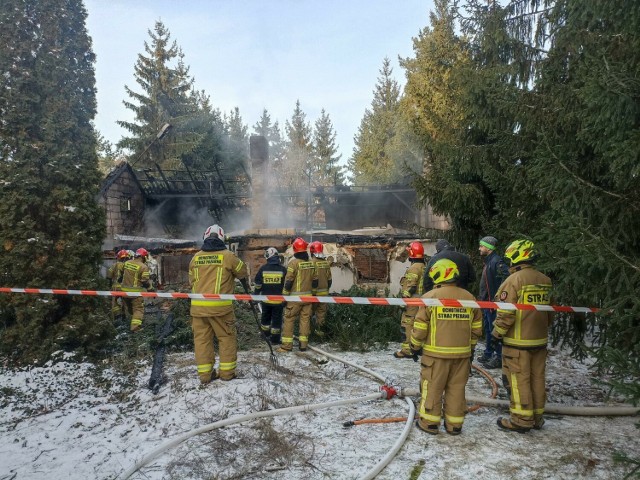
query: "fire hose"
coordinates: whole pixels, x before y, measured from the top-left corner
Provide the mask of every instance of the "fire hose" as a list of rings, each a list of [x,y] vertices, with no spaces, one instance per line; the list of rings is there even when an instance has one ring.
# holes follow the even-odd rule
[[[363,424],[394,423],[406,421],[408,417],[387,417],[383,418],[378,418],[362,419],[345,422],[343,425],[345,428]],[[497,396],[498,390],[498,386],[494,378],[484,369],[472,364],[473,368],[483,375],[490,384],[492,386],[491,399],[493,399]],[[473,412],[481,408],[480,402],[476,402],[475,404],[467,408],[467,412]],[[406,392],[410,392],[410,390],[403,390],[401,394],[407,396]],[[471,397],[465,397],[468,399]]]
[[[395,389],[383,386],[380,392],[362,397],[315,404],[304,405],[273,410],[257,412],[212,423],[186,433],[165,443],[146,455],[134,464],[131,468],[121,475],[120,479],[125,480],[165,451],[196,435],[219,428],[255,419],[309,411],[385,398],[389,399],[398,393]],[[401,434],[392,447],[382,459],[368,472],[363,476],[361,480],[370,480],[376,477],[388,464],[402,447],[412,428],[412,420],[407,420]],[[338,357],[322,350],[309,346],[310,349],[358,369],[385,383],[385,378],[371,370]],[[415,415],[415,406],[412,400],[406,396],[405,400],[409,408],[408,419],[412,419]]]

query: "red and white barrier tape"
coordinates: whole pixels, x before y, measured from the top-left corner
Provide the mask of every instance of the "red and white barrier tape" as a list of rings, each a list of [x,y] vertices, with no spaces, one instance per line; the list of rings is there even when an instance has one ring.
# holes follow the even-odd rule
[[[280,301],[314,303],[401,306],[434,306],[457,307],[510,310],[532,310],[577,313],[594,313],[600,311],[599,308],[547,305],[541,305],[448,299],[399,298],[356,297],[316,296],[262,295],[240,294],[205,294],[183,293],[143,292],[106,291],[84,290],[48,289],[26,288],[14,288],[0,287],[0,293],[50,294],[57,295],[74,295],[124,297],[165,298],[174,299],[203,299],[218,300],[255,301]]]

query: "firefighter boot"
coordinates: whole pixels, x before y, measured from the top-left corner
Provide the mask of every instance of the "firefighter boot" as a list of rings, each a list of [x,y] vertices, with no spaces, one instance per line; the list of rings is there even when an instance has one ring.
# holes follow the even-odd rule
[[[400,359],[405,358],[413,358],[413,354],[411,352],[407,352],[403,350],[399,350],[401,351],[394,352],[393,356],[396,358]]]
[[[514,424],[508,419],[501,417],[497,418],[497,424],[500,429],[507,431],[511,431],[521,433],[525,433],[529,432],[530,428],[522,427]]]
[[[424,427],[420,425],[420,420],[416,420],[415,424],[418,429],[432,435],[437,435],[439,432],[439,426],[434,424],[430,424]]]

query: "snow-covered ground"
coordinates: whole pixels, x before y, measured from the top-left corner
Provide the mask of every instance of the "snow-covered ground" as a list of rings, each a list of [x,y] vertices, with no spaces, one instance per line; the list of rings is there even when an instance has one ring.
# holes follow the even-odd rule
[[[229,382],[216,381],[201,389],[190,354],[171,354],[164,365],[167,381],[156,396],[147,388],[152,360],[129,365],[117,357],[102,365],[69,363],[62,358],[40,369],[0,370],[0,480],[47,479],[117,479],[146,454],[185,432],[224,419],[259,411],[364,396],[378,391],[379,385],[373,378],[335,360],[319,365],[314,355],[291,354],[279,356],[283,368],[276,372],[270,366],[268,353],[265,348],[239,352],[239,379]],[[358,419],[407,416],[408,407],[404,399],[394,398],[244,422],[201,434],[167,450],[131,477],[141,479],[357,479],[370,470],[388,452],[403,431],[404,423],[368,424],[345,428],[342,423]],[[550,415],[543,430],[523,434],[499,431],[494,421],[506,411],[485,407],[467,415],[462,436],[430,436],[413,427],[406,443],[378,479],[571,479],[580,478],[599,479],[624,478],[628,468],[611,460],[614,451],[640,452],[640,436],[635,425],[639,417],[575,417]],[[576,405],[605,405],[605,389],[591,383],[592,373],[585,365],[552,348],[548,366],[549,402]],[[363,353],[332,353],[377,372],[405,387],[418,388],[419,365],[410,360],[396,360],[391,354],[399,345],[392,345],[386,350]],[[469,395],[490,395],[490,386],[477,372],[466,387]],[[500,370],[491,370],[499,384]],[[507,398],[501,386],[499,398]]]

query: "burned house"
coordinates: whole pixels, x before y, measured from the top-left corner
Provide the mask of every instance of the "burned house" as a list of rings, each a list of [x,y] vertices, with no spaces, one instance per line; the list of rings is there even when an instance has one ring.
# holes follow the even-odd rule
[[[374,286],[383,290],[387,286],[396,287],[406,267],[406,245],[418,238],[409,228],[418,226],[430,230],[444,230],[448,227],[446,219],[433,215],[429,209],[416,209],[416,191],[405,185],[358,187],[351,186],[311,187],[305,192],[284,192],[269,186],[268,155],[265,137],[251,137],[250,174],[245,178],[233,178],[233,187],[221,172],[191,172],[187,167],[182,171],[166,171],[156,165],[156,169],[135,170],[126,162],[121,164],[106,177],[99,198],[107,213],[107,239],[104,246],[106,263],[113,262],[113,251],[122,248],[134,249],[143,246],[149,250],[157,261],[157,273],[160,283],[167,288],[181,288],[188,283],[188,264],[194,253],[199,250],[202,231],[212,223],[220,223],[231,236],[230,246],[246,262],[253,277],[263,261],[264,249],[274,246],[288,258],[287,248],[296,237],[322,241],[332,266],[333,291],[338,292],[355,284]],[[426,253],[434,253],[433,241],[422,238]],[[276,212],[276,219],[269,218],[269,212]]]

